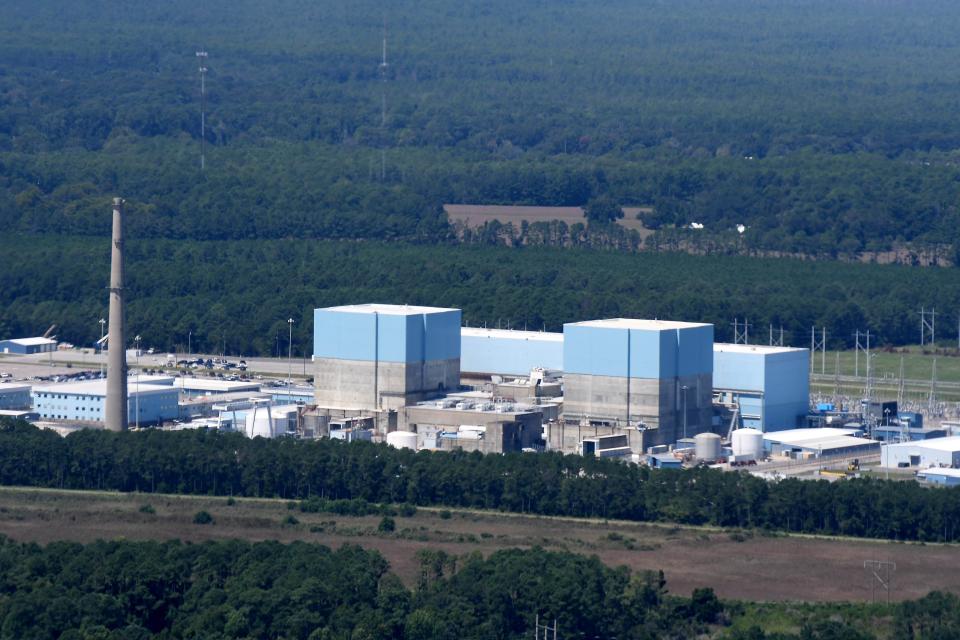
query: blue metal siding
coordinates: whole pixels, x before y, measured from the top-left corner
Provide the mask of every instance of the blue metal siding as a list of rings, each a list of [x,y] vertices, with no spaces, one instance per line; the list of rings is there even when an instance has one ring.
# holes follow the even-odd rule
[[[400,314],[359,312],[328,309],[316,309],[314,313],[314,357],[350,360],[407,363],[429,360],[458,358],[460,354],[460,310],[455,310],[432,313],[404,315]]]
[[[684,328],[676,330],[678,342],[677,375],[683,376],[712,372],[714,368],[713,350],[714,336],[714,328],[712,324],[708,326]]]
[[[582,326],[566,323],[564,330],[563,360],[566,373],[608,376],[625,377],[629,376],[628,341],[628,334],[626,330],[613,328]]]
[[[741,411],[761,412],[763,416],[762,424],[756,427],[766,431],[770,431],[797,428],[799,416],[805,416],[809,408],[809,363],[807,350],[775,353],[759,351],[749,353],[713,351],[714,365],[713,378],[714,388],[751,392],[764,395],[762,405],[759,409],[751,404],[749,408],[741,399]]]
[[[462,357],[460,331],[462,314],[460,310],[447,311],[425,314],[423,318],[425,337],[425,360],[448,360]]]
[[[528,375],[532,368],[539,367],[552,370],[562,370],[564,362],[564,342],[556,340],[539,340],[535,338],[502,338],[494,336],[485,336],[463,335],[461,339],[461,371],[517,375]]]
[[[83,421],[104,421],[104,396],[85,394],[81,395],[66,393],[48,393],[41,389],[33,392],[33,409],[44,418]],[[131,427],[137,423],[137,408],[140,413],[139,423],[144,424],[154,423],[177,418],[179,413],[178,400],[179,396],[176,389],[171,388],[169,392],[145,395],[140,398],[139,407],[135,396],[128,399],[128,420]]]

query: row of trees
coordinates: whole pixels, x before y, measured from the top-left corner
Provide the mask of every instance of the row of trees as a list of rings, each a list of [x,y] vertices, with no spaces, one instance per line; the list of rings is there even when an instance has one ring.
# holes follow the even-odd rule
[[[193,350],[254,355],[286,354],[287,318],[294,318],[293,353],[300,358],[312,351],[312,310],[318,307],[368,301],[462,307],[466,324],[562,331],[562,323],[607,317],[655,317],[715,323],[717,341],[732,341],[732,319],[750,319],[752,336],[765,336],[768,323],[785,328],[788,344],[808,347],[811,326],[827,327],[829,348],[849,346],[856,330],[871,330],[877,344],[913,344],[919,340],[916,310],[935,306],[940,318],[955,318],[960,308],[960,283],[948,270],[680,254],[620,254],[612,252],[553,248],[275,240],[271,241],[128,241],[128,325],[150,346],[171,351]],[[106,317],[107,299],[104,288],[109,270],[109,240],[93,238],[7,237],[0,238],[0,254],[17,258],[0,261],[0,336],[36,335],[57,322],[61,339],[88,346],[100,337],[99,318]]]
[[[654,470],[597,459],[557,454],[488,456],[482,454],[414,452],[366,443],[345,444],[338,441],[265,440],[202,430],[179,432],[148,431],[116,434],[102,431],[81,431],[64,438],[21,422],[5,422],[0,433],[0,481],[3,485],[215,495],[236,495],[285,498],[358,499],[369,502],[493,509],[534,514],[670,522],[902,540],[960,541],[960,489],[929,490],[916,484],[864,478],[841,483],[790,479],[771,483],[748,474],[705,470]]]

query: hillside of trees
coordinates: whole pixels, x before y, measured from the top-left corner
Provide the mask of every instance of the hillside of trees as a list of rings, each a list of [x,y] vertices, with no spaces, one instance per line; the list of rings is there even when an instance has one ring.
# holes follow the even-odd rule
[[[960,228],[960,173],[955,122],[960,5],[944,0],[914,4],[857,0],[677,2],[492,0],[371,2],[189,2],[71,3],[64,0],[38,0],[29,4],[7,3],[0,31],[0,222],[5,231],[104,235],[109,224],[108,198],[122,194],[130,203],[130,232],[139,237],[200,239],[309,238],[445,239],[451,231],[438,206],[445,202],[582,205],[596,196],[656,208],[645,222],[669,241],[675,228],[696,221],[706,226],[700,236],[737,250],[754,248],[830,256],[902,246],[956,247]],[[207,170],[201,174],[198,49],[207,49]],[[737,223],[748,226],[741,243],[727,238]],[[384,25],[387,33],[387,67],[380,69]]]
[[[949,328],[960,309],[960,283],[951,270],[681,254],[633,254],[575,249],[288,240],[210,241],[128,241],[128,323],[130,333],[143,335],[144,344],[168,351],[186,351],[190,331],[194,351],[251,355],[286,354],[287,318],[294,317],[293,353],[298,357],[312,353],[313,308],[362,301],[462,307],[466,324],[562,331],[562,323],[606,317],[654,317],[714,323],[718,341],[732,341],[733,318],[751,320],[751,342],[766,342],[769,324],[784,328],[788,344],[808,347],[811,326],[827,327],[830,348],[850,345],[855,331],[871,329],[875,344],[915,344],[918,340],[919,307],[937,307],[938,335],[954,344]],[[0,298],[0,337],[37,335],[56,322],[60,339],[89,346],[101,335],[98,320],[107,314],[106,284],[109,276],[109,239],[5,236],[0,241]]]
[[[560,454],[485,456],[479,453],[412,451],[359,442],[248,439],[242,435],[203,430],[168,432],[156,430],[120,433],[84,429],[63,438],[49,430],[41,431],[25,422],[0,421],[0,484],[17,486],[302,499],[310,498],[490,509],[533,514],[667,522],[909,541],[960,542],[960,487],[932,490],[911,482],[860,479],[837,483],[788,479],[772,483],[745,473],[730,473],[714,470],[656,470],[594,458]]]

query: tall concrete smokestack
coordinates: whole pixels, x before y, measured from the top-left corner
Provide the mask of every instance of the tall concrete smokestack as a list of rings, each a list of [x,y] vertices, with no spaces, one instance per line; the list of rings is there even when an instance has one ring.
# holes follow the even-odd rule
[[[105,411],[105,427],[113,431],[125,431],[128,426],[127,371],[125,347],[124,288],[124,269],[123,198],[113,198],[112,238],[108,340],[107,392]]]

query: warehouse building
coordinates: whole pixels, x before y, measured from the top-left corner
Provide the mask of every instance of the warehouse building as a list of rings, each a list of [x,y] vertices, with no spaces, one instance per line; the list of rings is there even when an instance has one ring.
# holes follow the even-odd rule
[[[564,419],[569,424],[587,424],[642,427],[644,448],[655,445],[671,444],[684,435],[692,435],[709,429],[712,417],[713,325],[653,320],[624,319],[620,318],[564,324]]]
[[[9,410],[22,410],[29,409],[32,405],[31,390],[31,386],[27,385],[14,385],[6,384],[0,386],[0,409]]]
[[[527,375],[536,368],[554,371],[563,370],[563,334],[557,333],[477,328],[463,327],[461,331],[461,370],[466,373],[478,374]]]
[[[34,388],[32,392],[34,410],[42,419],[68,421],[103,422],[107,383],[105,379],[61,384]],[[150,425],[177,418],[179,410],[178,405],[178,392],[173,386],[152,384],[136,384],[132,381],[128,386],[128,417],[130,425]]]
[[[934,467],[960,468],[960,436],[953,436],[919,441],[884,445],[882,448],[881,465],[885,467],[898,468],[917,467],[921,468]]]
[[[320,408],[349,411],[395,411],[404,406],[458,389],[460,379],[460,310],[399,305],[362,304],[314,310],[314,331],[315,401]]]
[[[764,434],[763,440],[764,448],[773,456],[782,456],[801,459],[819,457],[865,455],[875,454],[880,451],[880,442],[860,437],[862,431],[850,428],[824,427],[775,431]]]
[[[931,485],[948,486],[960,486],[960,469],[954,468],[932,468],[917,471],[917,479],[921,482]]]
[[[30,337],[32,338],[10,339],[0,341],[0,353],[25,355],[55,351],[57,348],[57,341],[42,337]]]
[[[785,347],[718,343],[713,346],[713,381],[714,397],[718,403],[731,407],[736,426],[757,429],[761,431],[773,431],[800,427],[809,411],[809,350]]]

